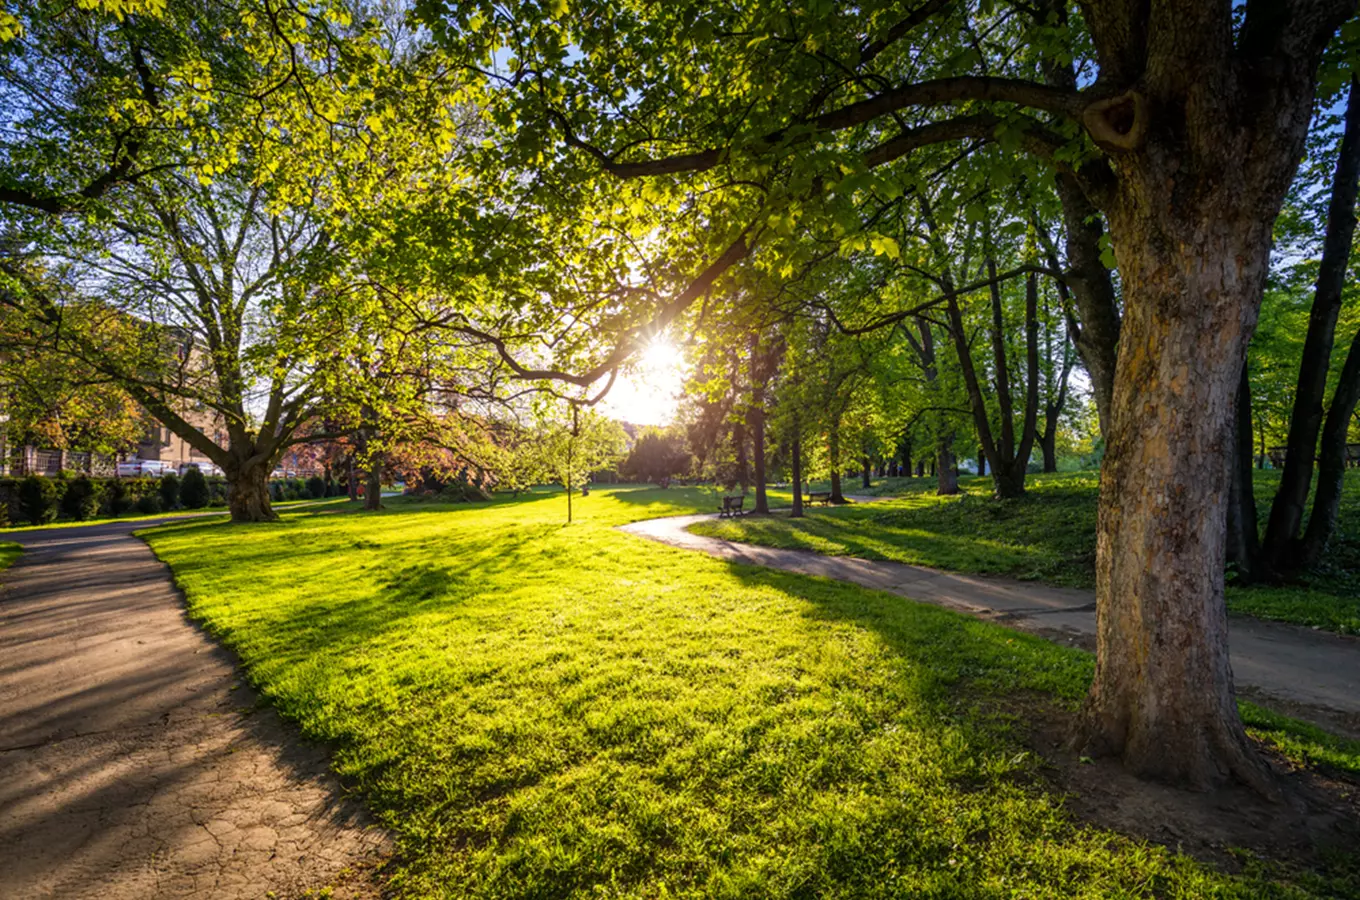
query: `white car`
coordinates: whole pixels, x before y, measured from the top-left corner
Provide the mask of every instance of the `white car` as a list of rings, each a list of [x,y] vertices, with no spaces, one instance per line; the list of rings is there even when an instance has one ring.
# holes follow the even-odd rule
[[[220,467],[213,463],[204,461],[205,462],[191,462],[182,464],[179,468],[179,473],[182,477],[188,470],[196,468],[205,476],[221,476],[223,473]]]
[[[119,477],[157,477],[174,470],[170,464],[160,460],[146,460],[135,458],[122,461],[117,464],[116,472]]]

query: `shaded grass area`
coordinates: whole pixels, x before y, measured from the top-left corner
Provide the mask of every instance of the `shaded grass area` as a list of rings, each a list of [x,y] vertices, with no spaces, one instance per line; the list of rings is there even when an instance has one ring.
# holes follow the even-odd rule
[[[0,572],[12,565],[19,558],[22,553],[22,546],[17,543],[5,541],[0,541]]]
[[[82,520],[61,520],[39,525],[29,525],[0,528],[0,534],[41,531],[102,525],[120,522],[151,522],[157,520],[182,517],[209,518],[227,517],[230,511],[224,506],[198,509],[180,509],[167,512],[96,517]],[[361,507],[362,503],[348,501],[347,496],[317,500],[307,500],[287,501],[271,504],[271,508],[277,512],[320,506],[333,506],[353,509]]]
[[[885,479],[879,490],[896,493],[897,499],[866,505],[832,508],[810,508],[804,519],[771,518],[699,523],[690,530],[704,535],[771,546],[899,562],[967,573],[1000,575],[1076,587],[1094,587],[1095,534],[1098,481],[1096,473],[1029,475],[1027,497],[1004,501],[992,499],[990,478],[961,477],[961,496],[937,497],[933,479]],[[1228,588],[1228,606],[1231,611],[1352,634],[1360,633],[1360,471],[1348,471],[1338,530],[1325,561],[1298,584]],[[1257,471],[1255,484],[1262,531],[1279,478],[1276,471]]]
[[[1041,762],[1025,748],[1009,697],[1026,691],[1071,709],[1092,676],[1089,655],[926,605],[842,584],[728,563],[645,541],[608,527],[647,516],[710,510],[715,491],[599,490],[576,504],[578,523],[564,528],[565,499],[545,494],[450,509],[397,502],[386,513],[293,514],[277,525],[188,523],[156,529],[147,538],[187,593],[191,614],[242,656],[252,682],[311,738],[333,742],[336,766],[397,837],[400,852],[393,888],[405,897],[1328,897],[1360,890],[1355,867],[1315,873],[1271,867],[1226,875],[1162,848],[1073,823],[1036,775]]]

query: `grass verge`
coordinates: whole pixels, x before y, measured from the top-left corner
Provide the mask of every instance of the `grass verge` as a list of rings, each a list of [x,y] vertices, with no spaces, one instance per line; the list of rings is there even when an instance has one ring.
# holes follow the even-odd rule
[[[897,493],[897,499],[837,508],[812,507],[801,521],[777,517],[704,522],[690,528],[696,533],[736,541],[870,559],[882,559],[965,573],[1000,575],[1073,587],[1094,587],[1095,534],[1098,479],[1095,473],[1029,475],[1025,498],[1001,501],[992,498],[990,478],[961,477],[959,497],[936,497],[934,482],[926,479],[886,479],[877,489]],[[1337,536],[1329,549],[1328,559],[1301,583],[1265,587],[1229,587],[1226,600],[1231,611],[1349,634],[1360,634],[1360,471],[1348,472]],[[1256,494],[1263,527],[1278,480],[1277,473],[1257,471]]]
[[[0,571],[2,571],[10,566],[19,558],[22,553],[22,546],[18,543],[6,541],[0,541]]]
[[[292,514],[277,524],[180,523],[146,533],[187,594],[191,614],[241,655],[251,680],[311,738],[332,742],[337,770],[360,790],[399,843],[393,889],[405,897],[1308,897],[1360,891],[1360,875],[1345,867],[1320,873],[1265,867],[1240,876],[1221,873],[1174,852],[1071,821],[1056,796],[1036,786],[1039,760],[1025,748],[1005,698],[1032,691],[1070,709],[1093,670],[1090,656],[943,610],[842,584],[728,563],[637,539],[609,526],[650,516],[712,510],[715,491],[599,490],[576,503],[577,523],[566,527],[564,497],[537,495],[457,508],[395,502],[381,513]]]

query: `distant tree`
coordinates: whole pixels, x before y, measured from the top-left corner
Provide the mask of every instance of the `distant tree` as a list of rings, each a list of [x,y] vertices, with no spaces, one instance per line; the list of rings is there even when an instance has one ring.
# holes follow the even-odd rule
[[[656,482],[688,472],[692,465],[692,458],[685,447],[683,435],[676,429],[648,428],[642,432],[631,450],[620,466],[620,473],[626,477]]]

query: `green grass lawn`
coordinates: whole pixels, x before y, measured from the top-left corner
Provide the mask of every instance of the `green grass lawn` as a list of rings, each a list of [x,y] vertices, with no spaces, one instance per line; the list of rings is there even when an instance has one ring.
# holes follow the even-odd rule
[[[20,556],[22,552],[22,545],[12,542],[4,541],[0,541],[0,571],[2,571],[14,563]]]
[[[1095,528],[1098,481],[1095,473],[1028,476],[1028,496],[1016,500],[994,501],[990,478],[962,477],[960,497],[937,497],[930,479],[883,479],[875,486],[878,492],[898,495],[897,499],[850,507],[810,508],[804,520],[751,518],[700,523],[690,529],[699,534],[778,547],[807,549],[826,554],[889,560],[959,572],[1002,575],[1076,587],[1094,586]],[[1360,633],[1360,471],[1352,470],[1347,476],[1339,529],[1325,562],[1302,583],[1273,587],[1228,588],[1228,606],[1233,611],[1351,634]],[[1257,472],[1256,491],[1262,530],[1279,477],[1276,471]],[[858,481],[845,490],[854,494]]]
[[[454,508],[396,502],[384,513],[295,512],[277,524],[179,523],[146,534],[187,594],[191,614],[240,655],[253,683],[309,737],[332,743],[336,767],[398,839],[394,888],[404,897],[1323,897],[1360,892],[1360,865],[1337,859],[1326,873],[1255,864],[1244,874],[1226,875],[1170,851],[1073,822],[1040,777],[1042,761],[1024,747],[1016,697],[1033,707],[1074,707],[1092,675],[1091,656],[936,608],[848,585],[738,565],[649,542],[609,527],[635,519],[713,509],[717,492],[677,488],[599,490],[576,503],[577,524],[565,527],[565,498],[540,494]],[[1257,722],[1287,751],[1360,774],[1360,748],[1283,720]]]

